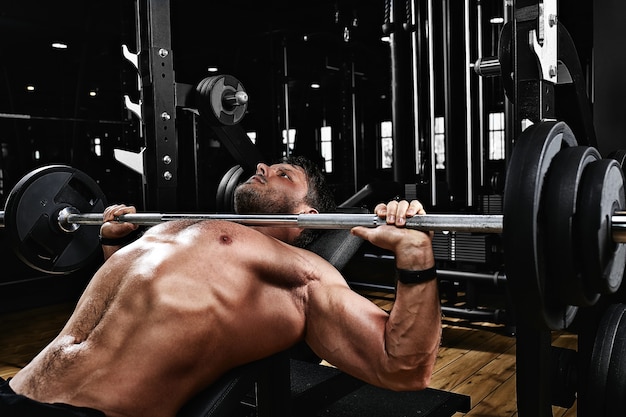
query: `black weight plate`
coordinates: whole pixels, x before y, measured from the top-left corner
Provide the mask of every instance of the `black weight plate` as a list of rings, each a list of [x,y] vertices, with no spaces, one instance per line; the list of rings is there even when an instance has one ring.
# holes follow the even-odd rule
[[[196,100],[198,109],[201,116],[205,118],[209,122],[213,124],[218,121],[214,111],[211,105],[210,100],[211,90],[218,78],[218,76],[211,76],[207,77],[200,81],[196,87]]]
[[[235,106],[229,106],[224,103],[224,99],[225,95],[233,95],[239,92],[245,92],[243,85],[235,77],[228,75],[219,75],[206,78],[199,83],[196,88],[198,108],[201,115],[211,122],[217,122],[223,125],[234,125],[240,122],[245,115],[247,108],[247,103]]]
[[[579,192],[580,192],[577,227],[580,233],[577,239],[581,247],[584,276],[588,288],[601,294],[612,294],[616,292],[621,284],[626,264],[626,245],[617,243],[613,240],[611,226],[611,218],[614,212],[624,209],[626,200],[624,186],[624,175],[620,166],[615,159],[603,159],[589,164],[586,168],[581,179]]]
[[[211,92],[211,102],[220,122],[225,125],[234,125],[240,122],[243,118],[247,109],[247,102],[240,105],[230,107],[224,104],[224,95],[233,95],[238,92],[245,92],[243,85],[235,78],[229,75],[225,75],[217,81]]]
[[[587,394],[589,396],[584,403],[589,407],[584,414],[591,416],[605,416],[606,404],[610,400],[607,396],[607,387],[612,356],[616,338],[620,328],[620,324],[626,311],[626,306],[622,304],[612,304],[607,307],[600,321],[596,335],[590,359],[587,385],[588,389]]]
[[[76,271],[94,261],[101,252],[98,236],[99,231],[98,227],[82,226],[73,232],[64,232],[58,224],[58,212],[64,208],[73,207],[82,213],[102,213],[105,207],[106,199],[96,182],[84,173],[71,167],[63,165],[48,165],[32,171],[21,179],[13,188],[9,194],[5,205],[5,228],[15,253],[24,263],[37,270],[52,274],[66,274]]]
[[[626,311],[622,316],[616,332],[611,353],[610,363],[608,373],[606,396],[606,416],[626,416]],[[622,303],[621,308],[626,309]]]
[[[555,295],[546,293],[547,266],[545,256],[545,233],[542,212],[542,200],[544,193],[544,181],[554,157],[563,149],[578,145],[570,128],[563,122],[546,121],[530,126],[519,137],[515,144],[507,171],[504,199],[503,234],[505,264],[507,281],[514,304],[516,319],[535,328],[559,330],[569,327],[576,314],[578,308],[560,303]]]
[[[504,90],[507,97],[511,102],[515,102],[515,87],[512,70],[513,61],[512,54],[513,43],[512,40],[512,33],[513,27],[512,22],[505,23],[500,32],[498,48],[498,58],[500,65],[501,79]]]
[[[241,181],[241,177],[245,170],[239,165],[235,165],[228,170],[219,183],[216,195],[216,207],[218,212],[230,213],[234,213],[234,191]]]
[[[609,153],[607,157],[613,159],[615,159],[622,168],[624,170],[626,167],[626,150],[622,149],[618,149],[613,151]]]
[[[552,161],[546,181],[545,205],[544,212],[546,220],[547,253],[546,258],[550,280],[555,286],[552,290],[552,294],[557,294],[562,303],[582,307],[594,305],[601,295],[586,288],[581,261],[580,242],[576,239],[574,227],[577,214],[577,202],[580,179],[586,166],[592,162],[602,159],[599,153],[594,147],[576,146],[561,150]]]

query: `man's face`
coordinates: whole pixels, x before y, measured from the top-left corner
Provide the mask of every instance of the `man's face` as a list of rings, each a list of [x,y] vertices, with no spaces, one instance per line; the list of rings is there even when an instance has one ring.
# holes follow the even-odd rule
[[[291,214],[299,212],[305,204],[303,200],[307,193],[308,186],[305,172],[301,167],[288,164],[277,164],[269,166],[260,162],[257,166],[256,174],[236,188],[234,196],[235,200],[235,210],[238,214],[285,213]]]

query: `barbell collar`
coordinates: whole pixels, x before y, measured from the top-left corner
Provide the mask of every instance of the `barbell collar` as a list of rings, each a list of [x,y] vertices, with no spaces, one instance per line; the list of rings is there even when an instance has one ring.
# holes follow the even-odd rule
[[[626,243],[626,211],[615,211],[611,218],[611,232],[613,240],[618,243]]]

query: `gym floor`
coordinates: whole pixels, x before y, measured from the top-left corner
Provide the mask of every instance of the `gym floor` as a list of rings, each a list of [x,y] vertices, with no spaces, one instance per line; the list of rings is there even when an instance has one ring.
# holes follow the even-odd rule
[[[515,338],[504,334],[503,326],[487,323],[468,323],[462,320],[445,318],[442,343],[435,371],[430,387],[470,396],[472,409],[467,413],[456,413],[454,417],[466,416],[471,417],[517,417],[515,386]],[[0,377],[5,378],[11,377],[57,334],[69,316],[73,308],[73,303],[63,303],[15,312],[0,314]],[[575,349],[577,345],[577,338],[575,334],[564,332],[553,332],[553,346]],[[576,404],[569,409],[553,406],[553,417],[576,417]],[[387,311],[392,305],[392,298],[383,294],[369,294],[377,296],[371,300]]]

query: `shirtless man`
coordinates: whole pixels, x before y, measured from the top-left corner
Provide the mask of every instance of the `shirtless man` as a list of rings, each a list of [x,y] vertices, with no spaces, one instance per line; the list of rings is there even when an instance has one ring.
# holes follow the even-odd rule
[[[43,403],[64,403],[76,412],[70,415],[122,417],[173,417],[192,396],[232,368],[283,351],[304,339],[316,354],[342,370],[373,385],[396,390],[419,390],[428,386],[440,342],[441,319],[436,280],[428,278],[419,283],[398,283],[395,303],[390,315],[350,289],[341,274],[320,256],[288,243],[295,241],[301,230],[289,228],[249,227],[226,221],[170,221],[150,228],[141,238],[123,247],[104,247],[107,260],[93,277],[64,328],[52,342],[0,390],[0,416],[24,413],[2,405],[2,397],[29,402],[29,407]],[[420,202],[395,201],[377,206],[374,212],[386,218],[388,225],[372,228],[354,227],[352,233],[395,253],[397,269],[424,272],[435,266],[430,234],[404,228],[406,217],[425,213]],[[240,209],[256,200],[263,211],[264,200],[281,201],[294,213],[315,213],[317,208],[309,204],[311,180],[302,165],[283,163],[272,165],[259,164],[255,175],[237,190]],[[109,222],[117,215],[135,211],[133,207],[117,205],[106,208],[101,234],[109,238],[122,237],[137,226],[126,223]],[[52,415],[37,408],[36,416]],[[17,395],[1,394],[10,387]]]

